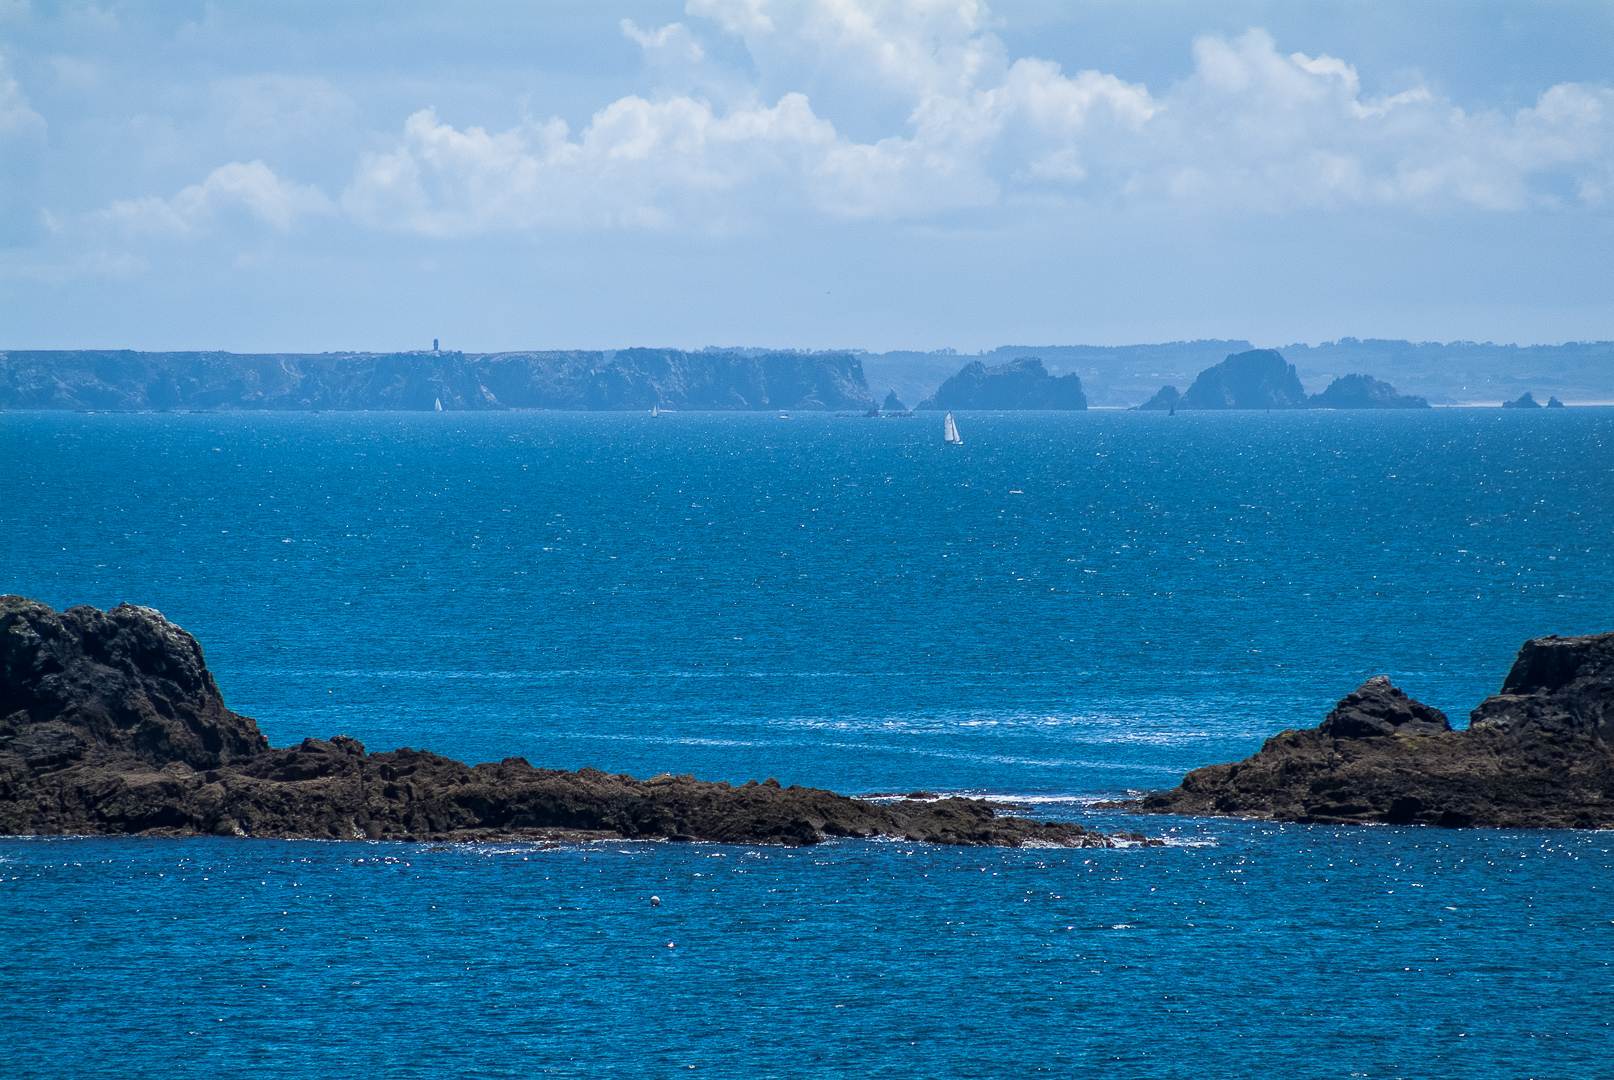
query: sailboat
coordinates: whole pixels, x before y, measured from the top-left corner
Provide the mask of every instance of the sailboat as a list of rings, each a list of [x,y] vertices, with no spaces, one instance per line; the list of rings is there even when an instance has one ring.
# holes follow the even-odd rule
[[[962,440],[952,414],[950,412],[946,414],[944,422],[944,441],[949,444],[962,444]]]
[[[435,401],[435,411],[443,411],[443,406],[439,397]]]
[[[660,418],[659,404],[653,404],[650,414],[652,418]]]

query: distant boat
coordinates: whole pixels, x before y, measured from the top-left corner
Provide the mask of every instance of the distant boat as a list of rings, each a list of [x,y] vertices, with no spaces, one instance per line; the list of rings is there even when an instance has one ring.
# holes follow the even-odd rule
[[[435,401],[435,411],[443,411],[443,406],[439,397]]]
[[[661,414],[659,408],[658,404],[652,407],[650,414],[652,418],[659,418]]]
[[[946,414],[944,422],[944,441],[949,444],[962,444],[962,440],[952,414],[950,412]]]

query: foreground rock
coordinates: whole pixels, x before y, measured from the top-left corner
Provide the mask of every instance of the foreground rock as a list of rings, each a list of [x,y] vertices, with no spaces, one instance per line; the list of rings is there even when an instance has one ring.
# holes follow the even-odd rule
[[[1380,675],[1343,699],[1318,728],[1286,731],[1268,740],[1259,753],[1241,762],[1209,766],[1189,773],[1178,788],[1121,806],[1148,813],[1234,815],[1296,822],[1422,824],[1524,828],[1609,828],[1614,820],[1614,633],[1583,637],[1535,639],[1525,643],[1501,690],[1472,711],[1467,731],[1453,731],[1442,713],[1408,697]]]
[[[0,834],[234,835],[291,838],[460,840],[657,838],[745,843],[813,844],[827,837],[895,836],[952,845],[1112,847],[1114,840],[1078,826],[1003,815],[982,799],[907,800],[881,804],[773,781],[735,786],[673,775],[640,780],[590,769],[573,772],[535,768],[519,757],[473,766],[411,748],[371,754],[354,738],[307,739],[295,747],[271,748],[252,720],[227,709],[195,639],[152,609],[125,604],[106,612],[82,605],[60,613],[20,596],[0,596]]]

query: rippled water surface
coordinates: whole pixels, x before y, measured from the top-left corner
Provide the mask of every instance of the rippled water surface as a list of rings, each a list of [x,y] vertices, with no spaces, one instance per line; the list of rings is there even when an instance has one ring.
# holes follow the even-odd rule
[[[475,761],[522,753],[537,764],[817,785],[855,793],[924,788],[1008,796],[1041,812],[1121,824],[1085,804],[1116,792],[1171,786],[1189,767],[1245,756],[1282,727],[1314,725],[1338,698],[1377,672],[1463,723],[1529,636],[1614,629],[1614,410],[1454,411],[1399,414],[960,414],[965,446],[941,446],[938,421],[702,414],[0,415],[0,588],[55,605],[149,603],[198,636],[231,707],[255,717],[275,744],[345,732],[378,749],[411,744]],[[1606,1076],[1614,927],[1608,835],[1315,828],[1149,818],[1174,846],[1104,852],[969,852],[852,841],[804,851],[636,844],[534,849],[132,840],[0,840],[0,1031],[19,1074],[540,1075],[1016,1076],[1044,1070],[1103,1076]]]

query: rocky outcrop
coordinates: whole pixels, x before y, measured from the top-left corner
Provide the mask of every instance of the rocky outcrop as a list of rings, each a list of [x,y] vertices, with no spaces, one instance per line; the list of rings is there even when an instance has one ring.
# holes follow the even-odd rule
[[[1056,378],[1048,372],[1038,357],[1023,357],[1004,364],[990,367],[977,360],[967,364],[958,373],[944,382],[932,397],[920,403],[916,408],[928,410],[956,409],[1011,410],[1086,410],[1087,403],[1078,375],[1069,374]]]
[[[855,354],[738,350],[686,351],[631,348],[615,352],[528,352],[489,354],[429,351],[381,354],[355,353],[323,354],[144,353],[128,351],[0,352],[0,408],[135,411],[166,410],[435,410],[439,404],[447,411],[523,408],[583,410],[647,410],[652,407],[692,410],[827,409],[864,408],[873,402]]]
[[[1531,409],[1542,408],[1541,404],[1534,399],[1532,392],[1527,391],[1518,398],[1512,401],[1504,401],[1502,405],[1503,409]]]
[[[1293,365],[1287,364],[1281,354],[1274,350],[1252,350],[1227,357],[1222,363],[1202,371],[1177,406],[1186,409],[1285,409],[1306,407],[1307,397]]]
[[[827,837],[895,836],[953,845],[1110,847],[1115,840],[1072,824],[1043,822],[1007,814],[986,801],[957,798],[873,802],[769,780],[738,785],[665,775],[645,780],[588,769],[573,772],[536,768],[520,757],[472,766],[412,748],[371,754],[354,738],[306,739],[297,746],[271,749],[253,721],[226,708],[195,639],[152,609],[124,604],[105,613],[82,605],[60,613],[20,596],[0,596],[0,834],[234,835],[287,838],[460,840],[653,838],[741,843],[814,844]]]
[[[1562,408],[1566,407],[1563,402],[1559,400],[1556,396],[1550,396],[1546,408]]]
[[[907,407],[898,397],[895,390],[891,389],[888,393],[881,408],[884,412],[908,412]]]
[[[1331,409],[1425,409],[1430,407],[1428,401],[1422,397],[1398,394],[1391,384],[1364,374],[1348,374],[1333,381],[1322,393],[1310,397],[1308,407]]]
[[[1139,411],[1163,411],[1174,412],[1180,403],[1182,397],[1174,385],[1166,385],[1144,404],[1134,407]]]
[[[1189,773],[1178,788],[1120,805],[1146,813],[1214,814],[1321,823],[1377,823],[1524,828],[1609,828],[1614,820],[1614,633],[1583,637],[1535,639],[1525,643],[1501,690],[1472,710],[1467,730],[1452,731],[1444,714],[1406,696],[1380,675],[1342,700],[1318,728],[1285,731],[1267,740],[1260,752],[1242,762],[1209,766]]]

